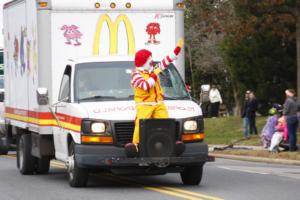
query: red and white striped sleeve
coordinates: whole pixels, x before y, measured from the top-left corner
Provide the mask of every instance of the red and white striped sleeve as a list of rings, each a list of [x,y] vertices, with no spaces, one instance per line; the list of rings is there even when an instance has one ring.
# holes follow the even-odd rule
[[[138,71],[134,71],[131,77],[131,82],[132,86],[136,88],[140,88],[146,91],[150,90],[153,86],[154,87],[158,77],[157,76],[156,74],[152,73],[149,79],[145,80],[142,76]]]
[[[166,56],[163,60],[162,58],[162,62],[161,60],[157,65],[162,71],[166,69],[170,63],[171,63],[176,59],[179,54],[181,50],[181,47],[177,46],[171,54]]]

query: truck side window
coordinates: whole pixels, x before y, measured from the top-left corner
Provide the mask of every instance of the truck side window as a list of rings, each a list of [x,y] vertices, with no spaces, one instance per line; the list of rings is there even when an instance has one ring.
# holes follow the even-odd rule
[[[71,67],[69,66],[67,66],[64,74],[62,80],[60,90],[59,96],[59,100],[62,100],[68,97],[69,98],[68,101],[70,101],[70,81],[71,71]]]

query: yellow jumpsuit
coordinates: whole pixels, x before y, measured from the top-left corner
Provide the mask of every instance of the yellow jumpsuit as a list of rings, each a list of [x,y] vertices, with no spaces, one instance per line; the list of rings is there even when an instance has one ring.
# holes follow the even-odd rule
[[[168,112],[166,107],[163,101],[164,100],[163,95],[163,91],[161,87],[159,78],[158,78],[154,85],[151,89],[146,91],[140,88],[135,87],[134,90],[136,106],[136,113],[135,127],[133,137],[133,143],[138,145],[139,141],[139,128],[140,130],[139,124],[139,120],[141,119],[158,118],[168,118]],[[146,80],[150,79],[150,75],[149,73],[140,71],[140,75]]]

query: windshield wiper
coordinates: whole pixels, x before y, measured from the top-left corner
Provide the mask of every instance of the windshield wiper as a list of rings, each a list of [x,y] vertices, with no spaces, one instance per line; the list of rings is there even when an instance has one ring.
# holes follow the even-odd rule
[[[164,99],[167,100],[179,100],[190,99],[189,96],[177,97],[172,97],[164,96]]]
[[[179,100],[176,98],[172,97],[164,96],[164,99],[167,100]]]
[[[81,101],[90,100],[105,99],[116,99],[116,97],[112,96],[101,96],[97,95],[99,96],[93,96],[80,99],[79,98],[79,103]]]

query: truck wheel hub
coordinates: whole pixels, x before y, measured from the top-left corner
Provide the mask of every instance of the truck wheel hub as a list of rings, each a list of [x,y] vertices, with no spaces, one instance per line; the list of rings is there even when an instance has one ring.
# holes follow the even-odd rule
[[[74,159],[74,155],[68,157],[67,168],[69,173],[73,172],[74,166],[74,161],[75,163]]]

